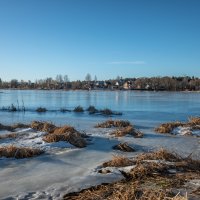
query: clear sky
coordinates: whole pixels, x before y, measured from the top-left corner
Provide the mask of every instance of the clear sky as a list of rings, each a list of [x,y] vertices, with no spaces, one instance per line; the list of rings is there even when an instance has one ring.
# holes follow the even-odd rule
[[[7,80],[14,78],[26,80],[32,80],[49,77],[54,77],[58,74],[67,74],[71,80],[83,80],[88,72],[94,77],[95,74],[98,79],[103,79],[116,78],[117,74],[123,77],[137,77],[166,75],[173,76],[192,75],[200,77],[200,0],[0,0],[0,78]]]

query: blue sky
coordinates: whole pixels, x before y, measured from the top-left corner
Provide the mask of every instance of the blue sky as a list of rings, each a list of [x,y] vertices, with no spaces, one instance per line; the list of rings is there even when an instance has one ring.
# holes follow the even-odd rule
[[[49,77],[54,77],[58,74],[67,74],[71,80],[83,80],[88,72],[94,77],[95,74],[98,79],[116,78],[117,74],[123,77],[134,77],[174,75],[176,76],[189,75],[200,76],[200,0],[0,0],[0,78],[7,80],[14,78],[26,80],[32,80]]]

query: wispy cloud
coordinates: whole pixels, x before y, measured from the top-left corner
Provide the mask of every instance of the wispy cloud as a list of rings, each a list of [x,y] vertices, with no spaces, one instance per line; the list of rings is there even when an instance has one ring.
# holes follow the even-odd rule
[[[123,65],[121,64],[126,65],[143,65],[147,63],[143,61],[112,61],[114,62],[109,62],[106,64],[115,65]]]

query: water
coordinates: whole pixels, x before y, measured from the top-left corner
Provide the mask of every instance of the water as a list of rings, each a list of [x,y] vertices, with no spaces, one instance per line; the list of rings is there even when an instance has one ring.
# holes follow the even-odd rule
[[[87,187],[105,182],[122,179],[114,174],[106,175],[100,175],[94,172],[95,168],[111,158],[113,154],[120,153],[112,150],[112,146],[121,142],[127,142],[137,150],[132,155],[162,147],[179,153],[185,156],[193,152],[193,155],[200,155],[200,146],[199,139],[194,137],[175,136],[155,133],[154,129],[159,123],[177,120],[186,120],[191,116],[200,116],[200,93],[178,92],[156,92],[122,91],[37,91],[1,90],[0,97],[0,107],[13,104],[17,105],[17,99],[21,106],[23,100],[28,111],[24,112],[10,112],[0,111],[0,123],[9,124],[19,122],[28,123],[34,120],[38,120],[51,121],[58,125],[65,124],[69,124],[74,126],[79,130],[91,135],[92,142],[86,148],[62,151],[55,151],[58,153],[49,152],[43,155],[30,159],[23,159],[21,160],[0,158],[0,199],[62,199],[62,195],[68,192],[76,191]],[[110,138],[107,130],[94,129],[94,125],[110,117],[90,115],[86,112],[82,113],[69,112],[65,113],[58,112],[60,108],[64,108],[72,109],[80,104],[86,109],[89,105],[93,105],[99,109],[109,108],[115,111],[123,112],[123,116],[113,116],[113,118],[128,119],[138,128],[144,133],[144,138],[134,138],[129,136],[120,138]],[[50,111],[45,113],[39,114],[33,110],[40,106],[45,107]],[[31,141],[20,141],[26,143],[32,145]],[[0,141],[1,145],[5,141]]]
[[[63,113],[59,112],[60,108],[65,108],[72,109],[77,106],[80,105],[86,108],[90,105],[93,105],[99,109],[108,108],[113,110],[122,112],[123,114],[122,118],[128,119],[133,121],[136,120],[158,123],[162,121],[181,120],[185,120],[190,116],[195,115],[199,115],[200,109],[200,93],[178,92],[156,92],[134,91],[55,91],[33,90],[1,90],[0,97],[0,107],[9,106],[12,104],[22,106],[22,101],[28,111],[24,113],[20,112],[11,113],[7,112],[0,112],[1,123],[29,122],[33,120],[49,120],[55,123],[62,124],[67,122],[75,125],[79,125],[85,121],[96,121],[105,119],[105,117],[96,116],[96,117],[88,115],[88,113],[81,114],[73,113]],[[39,114],[33,111],[40,106],[47,108],[50,112]]]

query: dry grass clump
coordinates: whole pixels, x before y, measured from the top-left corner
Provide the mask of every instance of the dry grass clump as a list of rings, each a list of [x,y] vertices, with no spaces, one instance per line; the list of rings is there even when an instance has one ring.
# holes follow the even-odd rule
[[[111,135],[114,135],[116,137],[122,137],[128,134],[134,136],[136,138],[141,138],[143,137],[143,133],[138,130],[137,130],[130,125],[131,126],[129,126],[122,128],[116,130],[111,133]]]
[[[29,128],[29,125],[20,123],[17,123],[11,126],[13,129],[22,128]]]
[[[54,133],[48,134],[45,136],[43,138],[44,141],[49,143],[62,141],[66,141],[73,145],[77,147],[82,148],[86,147],[86,142],[84,138],[82,137],[80,133],[76,132],[68,132],[64,133]]]
[[[132,124],[128,121],[122,120],[108,120],[102,123],[97,124],[95,127],[98,128],[105,128],[120,127],[126,127],[131,125]]]
[[[106,162],[101,165],[104,167],[123,167],[130,166],[136,163],[132,160],[126,157],[122,156],[113,156],[112,160]]]
[[[193,117],[189,118],[189,119],[188,123],[192,125],[200,125],[200,117]]]
[[[30,126],[25,124],[19,123],[9,126],[10,125],[6,126],[8,125],[4,125],[0,123],[0,130],[5,130],[13,132],[15,129],[20,128],[27,128]]]
[[[79,106],[75,107],[73,111],[76,112],[84,112],[84,111],[83,107]]]
[[[127,152],[134,152],[135,150],[135,149],[131,147],[126,143],[120,143],[120,144],[113,146],[113,149],[122,151]]]
[[[120,112],[115,112],[107,108],[104,109],[99,111],[102,115],[108,115],[106,116],[117,115],[122,115],[122,113]]]
[[[32,157],[35,156],[39,155],[43,153],[43,151],[39,149],[35,149],[26,147],[18,147],[11,145],[10,146],[0,147],[0,157],[15,158],[19,159]]]
[[[159,133],[171,133],[172,132],[174,128],[185,125],[184,123],[178,122],[171,122],[169,123],[165,123],[160,125],[159,127],[155,128],[155,131]]]
[[[157,174],[162,175],[160,174],[164,175],[168,173],[168,171],[166,171],[170,168],[165,164],[151,162],[147,163],[149,162],[145,162],[143,163],[138,163],[135,168],[134,168],[129,172],[127,176],[128,176],[133,179],[140,180],[141,180],[147,177],[147,176],[151,176]]]
[[[12,126],[7,126],[0,123],[0,130],[2,130],[13,131],[13,130]]]
[[[184,158],[186,159],[182,159],[181,161],[175,163],[175,168],[179,170],[180,171],[195,172],[199,172],[200,174],[200,160],[196,160],[189,158]]]
[[[173,162],[177,162],[183,159],[178,155],[174,153],[172,153],[162,148],[156,151],[147,153],[143,153],[137,156],[136,159],[139,163],[139,161],[148,160],[163,160]]]
[[[12,133],[8,134],[0,135],[0,139],[10,139],[18,137],[17,136],[17,134],[15,133]]]
[[[44,141],[49,143],[62,141],[66,141],[73,145],[77,147],[82,148],[86,146],[86,142],[85,140],[79,132],[72,127],[70,126],[62,126],[64,127],[59,127],[55,128],[53,132],[50,133],[43,137],[43,139]]]
[[[55,130],[56,126],[54,124],[46,122],[34,121],[33,121],[30,126],[31,128],[38,131],[49,132],[53,132]]]
[[[121,181],[116,183],[108,184],[104,184],[92,187],[88,189],[85,189],[79,192],[70,193],[65,195],[63,198],[65,200],[188,200],[187,196],[182,196],[179,194],[175,194],[171,192],[171,191],[167,189],[147,188],[143,188],[138,185],[137,186],[138,182],[129,182]]]
[[[174,169],[175,165],[170,165],[166,163],[156,162],[145,162],[145,159],[160,159],[172,161],[176,163],[179,163],[186,160],[189,162],[188,158],[180,160],[178,160],[182,158],[174,153],[174,155],[163,149],[162,149],[152,153],[147,153],[147,156],[144,154],[138,156],[135,161],[124,157],[120,158],[117,158],[117,161],[104,163],[104,167],[111,166],[127,166],[128,164],[132,165],[135,164],[135,167],[128,173],[121,171],[125,178],[124,180],[109,184],[104,184],[86,189],[79,192],[67,194],[64,197],[65,200],[103,200],[101,199],[110,200],[187,200],[191,196],[196,195],[195,199],[199,199],[199,193],[198,188],[196,193],[187,188],[185,184],[188,180],[200,178],[200,168],[198,164],[196,164],[200,162],[197,160],[192,162],[194,166],[199,168],[193,168],[193,171],[182,171],[181,173],[170,174],[169,169]],[[178,193],[171,192],[180,188],[184,188],[185,194]],[[187,166],[185,163],[185,167]]]
[[[172,133],[173,129],[180,126],[185,127],[191,127],[193,129],[200,129],[200,117],[192,117],[190,118],[189,118],[188,122],[184,123],[180,122],[172,122],[161,124],[159,127],[155,128],[155,131],[159,133]]]
[[[40,131],[47,132],[47,133],[43,138],[44,141],[49,143],[62,141],[66,141],[73,145],[77,147],[82,148],[86,146],[86,142],[84,138],[77,130],[70,126],[56,127],[53,123],[35,121],[31,123],[31,128],[36,129],[34,130]]]
[[[43,107],[40,107],[36,109],[36,112],[42,113],[40,112],[46,112],[47,110],[47,109]]]

